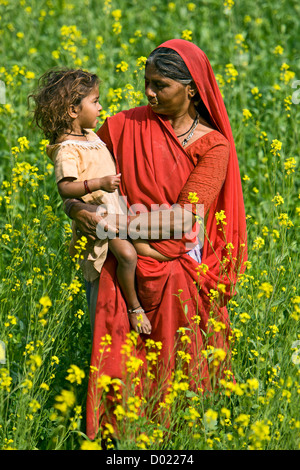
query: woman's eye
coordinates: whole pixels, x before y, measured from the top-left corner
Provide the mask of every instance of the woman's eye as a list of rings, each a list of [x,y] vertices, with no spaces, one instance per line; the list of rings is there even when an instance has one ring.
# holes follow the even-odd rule
[[[155,83],[156,88],[161,90],[162,89],[166,87],[166,84],[161,82],[156,82],[158,83]]]

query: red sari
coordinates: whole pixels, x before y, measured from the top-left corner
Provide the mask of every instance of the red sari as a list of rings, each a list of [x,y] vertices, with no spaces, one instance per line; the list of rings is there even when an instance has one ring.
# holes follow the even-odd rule
[[[206,222],[206,235],[202,252],[202,262],[209,267],[205,274],[197,271],[198,264],[187,252],[186,240],[165,240],[151,243],[157,250],[170,257],[173,261],[162,262],[139,255],[136,273],[138,297],[152,324],[152,331],[150,338],[162,345],[159,357],[159,367],[152,385],[155,390],[155,380],[163,379],[165,387],[178,358],[176,351],[182,347],[180,327],[188,328],[189,341],[187,351],[190,355],[188,371],[193,389],[211,389],[208,364],[201,351],[206,350],[209,343],[216,348],[221,348],[229,354],[228,336],[230,329],[226,303],[233,294],[238,272],[242,263],[246,258],[246,224],[238,162],[227,113],[213,73],[205,54],[195,44],[182,40],[172,40],[160,45],[177,50],[188,67],[217,132],[216,138],[220,132],[230,143],[229,159],[225,181],[209,210]],[[150,210],[153,204],[173,206],[178,201],[182,203],[182,193],[195,167],[195,163],[189,152],[180,145],[167,118],[154,113],[148,105],[119,113],[108,119],[98,133],[116,158],[118,172],[122,174],[121,192],[127,196],[128,205],[142,204]],[[106,395],[105,404],[101,403],[102,389],[97,386],[97,381],[103,374],[126,381],[126,373],[122,349],[130,329],[125,302],[116,279],[116,261],[109,255],[101,271],[95,322],[87,405],[87,436],[94,439],[103,419],[115,423],[113,409],[115,398],[110,392]],[[208,332],[208,320],[212,310],[215,319],[226,325],[226,329],[214,334],[207,343],[201,331]],[[145,343],[149,335],[139,335],[135,355],[143,361],[142,371],[146,372],[147,365]],[[219,284],[223,285],[218,304],[213,307],[209,296],[211,288],[217,290]],[[102,345],[106,334],[111,336],[110,350],[105,353]],[[218,223],[215,214],[224,211],[227,224]],[[142,379],[139,392],[144,395]],[[186,306],[184,311],[178,294]],[[195,324],[195,318],[199,319],[200,325]],[[231,248],[228,257],[228,242]]]

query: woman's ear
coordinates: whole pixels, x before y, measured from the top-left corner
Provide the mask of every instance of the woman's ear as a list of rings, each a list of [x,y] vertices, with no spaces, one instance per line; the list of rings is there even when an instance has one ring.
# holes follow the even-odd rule
[[[194,82],[191,82],[188,86],[188,96],[192,99],[196,96],[197,92],[197,88]]]

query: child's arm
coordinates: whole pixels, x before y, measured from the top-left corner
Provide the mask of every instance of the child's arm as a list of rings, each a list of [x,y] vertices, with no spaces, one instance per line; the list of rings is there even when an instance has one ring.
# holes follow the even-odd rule
[[[105,177],[86,180],[86,182],[82,181],[74,181],[74,178],[65,178],[58,182],[58,190],[60,194],[63,199],[68,198],[74,198],[81,197],[90,192],[96,191],[100,189],[109,192],[114,192],[118,187],[120,183],[120,178],[121,174],[116,175],[106,176]]]

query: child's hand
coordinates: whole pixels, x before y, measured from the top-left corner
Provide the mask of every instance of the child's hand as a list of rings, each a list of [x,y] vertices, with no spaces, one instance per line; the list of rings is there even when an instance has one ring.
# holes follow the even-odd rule
[[[109,176],[105,176],[107,177],[100,178],[100,189],[101,189],[108,192],[113,192],[119,187],[121,179],[121,172],[120,174]]]

